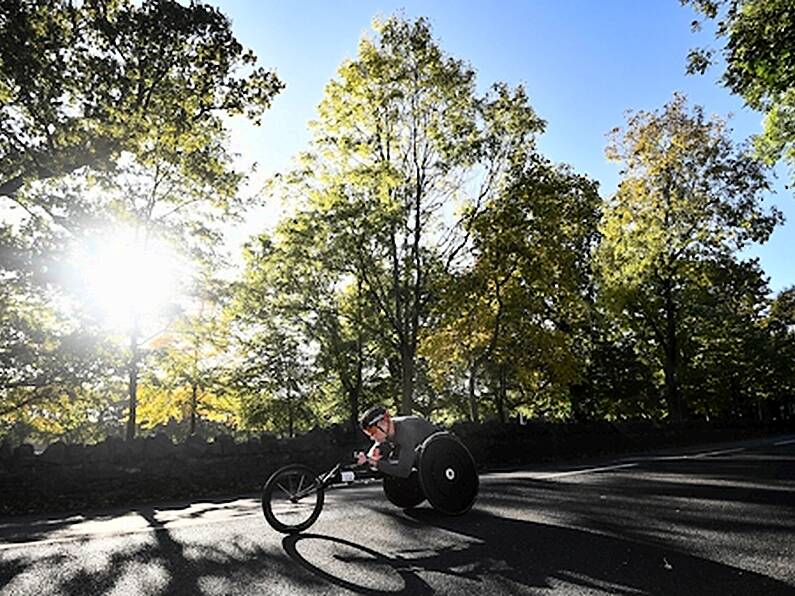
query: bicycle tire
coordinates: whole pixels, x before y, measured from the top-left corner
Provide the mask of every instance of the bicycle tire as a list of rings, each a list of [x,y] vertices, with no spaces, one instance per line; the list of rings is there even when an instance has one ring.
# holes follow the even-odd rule
[[[262,508],[266,520],[271,527],[281,533],[292,534],[306,530],[318,519],[323,507],[325,490],[320,479],[308,466],[293,464],[281,468],[274,472],[263,487],[262,496]],[[288,517],[292,512],[296,515]]]

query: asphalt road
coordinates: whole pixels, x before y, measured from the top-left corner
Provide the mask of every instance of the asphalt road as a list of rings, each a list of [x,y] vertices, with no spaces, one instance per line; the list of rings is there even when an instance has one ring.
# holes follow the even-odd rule
[[[378,484],[330,491],[321,518],[304,534],[284,537],[266,526],[257,497],[140,507],[75,516],[0,519],[0,595],[179,594],[334,594],[341,593],[394,594],[640,594],[746,596],[795,593],[795,435],[757,441],[596,461],[584,461],[481,476],[480,498],[471,512],[460,518],[444,518],[424,506],[408,514],[388,504]]]

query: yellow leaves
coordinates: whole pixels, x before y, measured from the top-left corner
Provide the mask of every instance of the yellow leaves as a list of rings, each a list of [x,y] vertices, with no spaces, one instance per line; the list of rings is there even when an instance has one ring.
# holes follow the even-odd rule
[[[183,388],[178,388],[174,390],[143,384],[138,387],[138,403],[137,414],[142,428],[147,429],[158,425],[167,423],[170,418],[180,420],[184,418],[186,406],[190,403],[190,392]]]
[[[193,405],[193,394],[194,388],[188,383],[176,386],[162,386],[145,383],[139,386],[138,395],[138,418],[142,427],[146,429],[167,423],[172,419],[178,422],[183,422],[190,418]],[[200,386],[196,386],[196,412],[197,418],[220,422],[225,422],[237,411],[238,401],[234,395],[224,392],[219,392]]]

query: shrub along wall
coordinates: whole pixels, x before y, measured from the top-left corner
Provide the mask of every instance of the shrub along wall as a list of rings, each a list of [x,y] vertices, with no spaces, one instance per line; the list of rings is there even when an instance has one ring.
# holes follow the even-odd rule
[[[293,439],[278,439],[269,435],[240,443],[221,435],[211,442],[192,438],[176,446],[165,434],[126,442],[113,438],[94,445],[68,445],[57,441],[38,455],[30,444],[13,449],[7,444],[0,445],[0,516],[45,511],[77,511],[92,507],[248,493],[259,490],[274,469],[289,463],[305,463],[318,472],[324,471],[340,461],[349,461],[353,450],[365,448],[367,443],[363,435],[354,436],[340,426],[327,429],[318,429]],[[451,429],[468,445],[481,470],[508,468],[528,463],[602,454],[640,451],[657,448],[747,438],[773,433],[794,432],[793,427],[725,426],[688,425],[677,427],[661,427],[644,424],[627,425],[530,423],[526,425],[486,423],[482,424],[457,424]]]

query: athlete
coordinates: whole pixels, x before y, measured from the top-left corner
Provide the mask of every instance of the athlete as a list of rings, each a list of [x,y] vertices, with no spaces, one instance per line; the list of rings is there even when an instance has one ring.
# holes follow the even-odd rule
[[[392,417],[388,410],[382,406],[375,406],[366,411],[360,422],[363,432],[373,439],[374,444],[366,454],[362,452],[357,455],[357,462],[360,466],[367,462],[372,468],[385,474],[406,479],[411,474],[416,456],[416,449],[427,437],[442,429],[417,416],[406,416]]]

